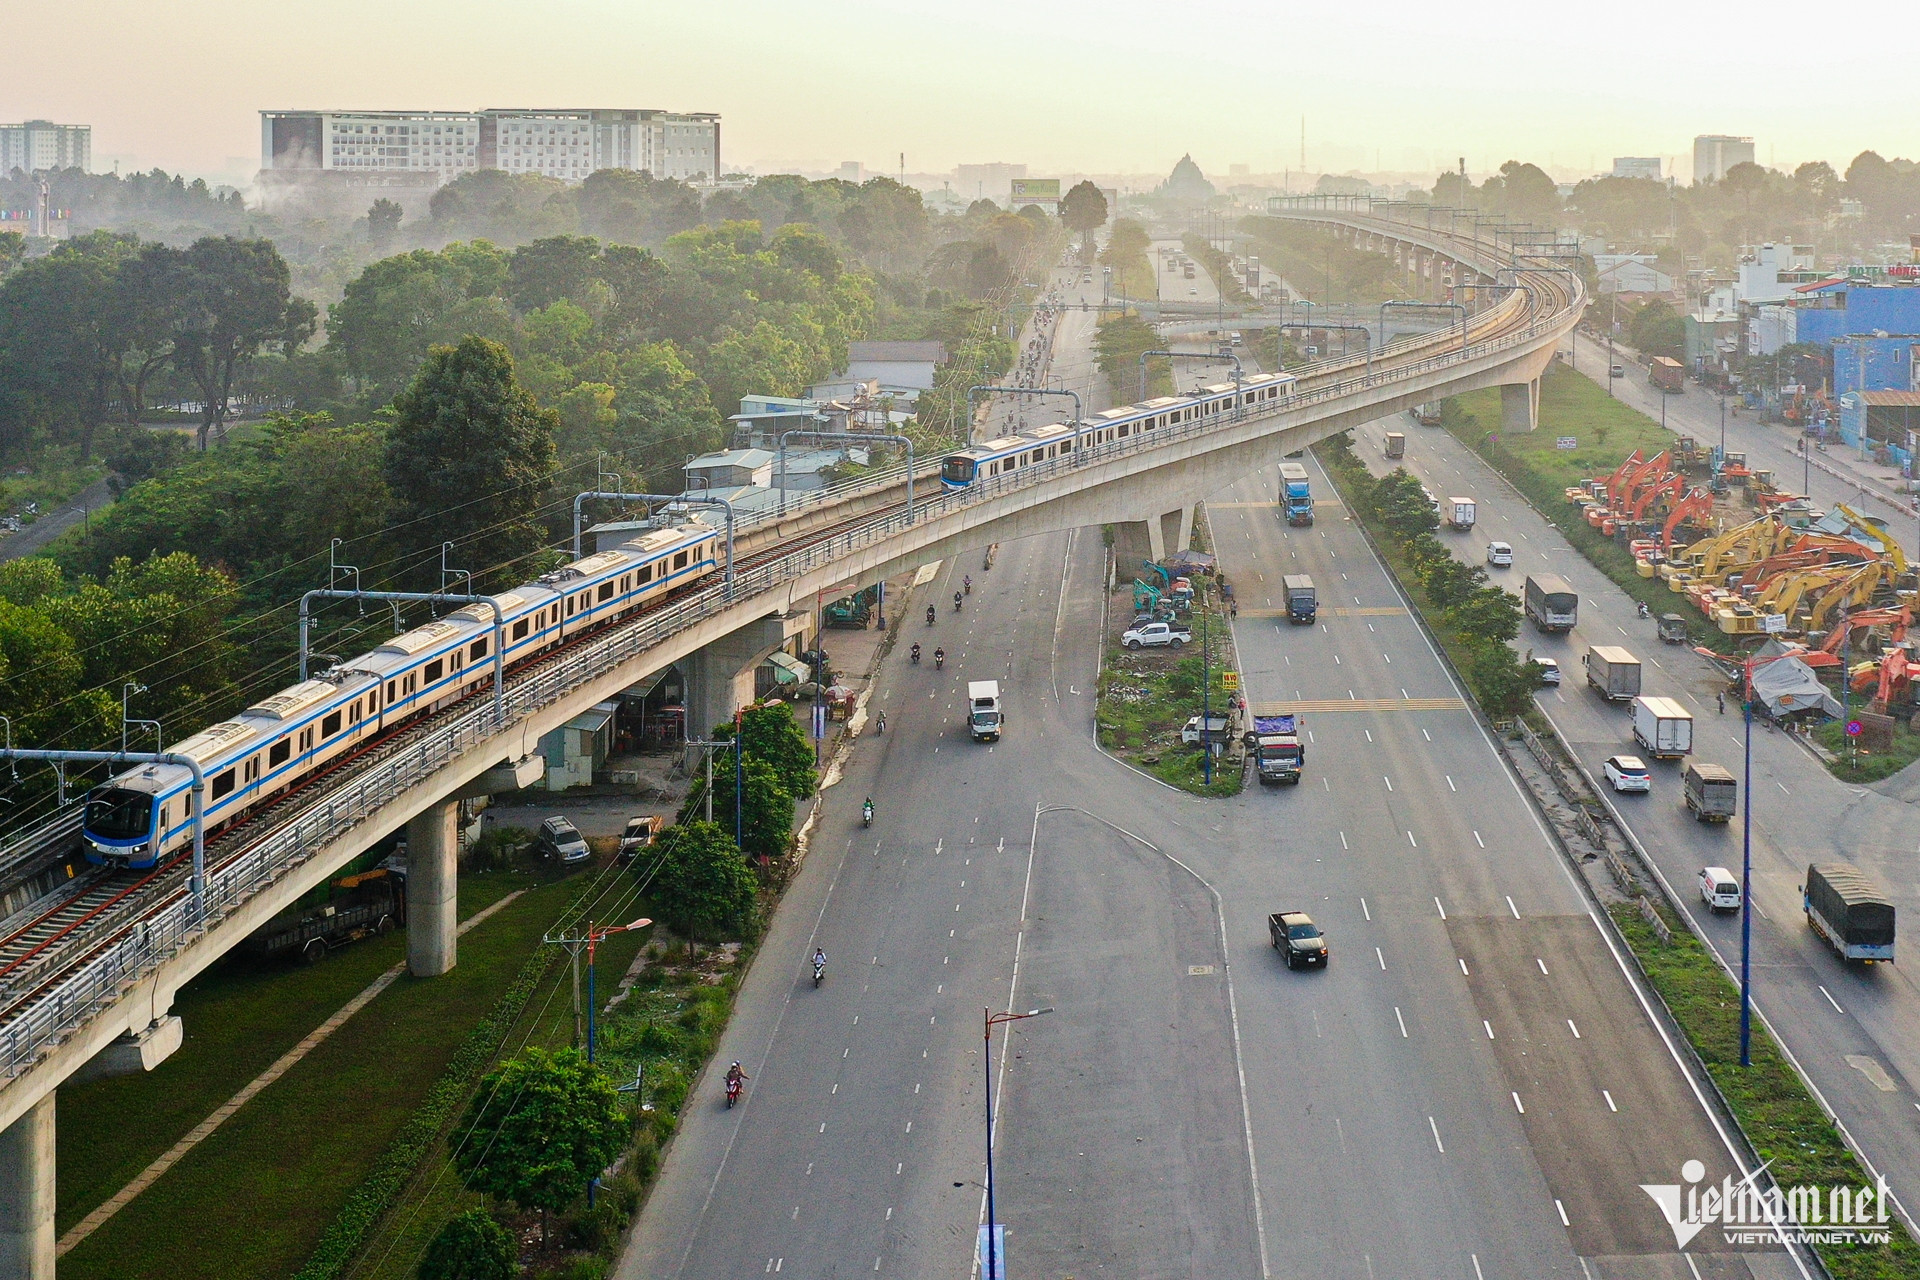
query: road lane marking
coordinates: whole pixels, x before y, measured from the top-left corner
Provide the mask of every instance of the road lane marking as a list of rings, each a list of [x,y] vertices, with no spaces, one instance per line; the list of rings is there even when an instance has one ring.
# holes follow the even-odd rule
[[[1476,843],[1480,848],[1485,849],[1486,847],[1483,840],[1477,830],[1472,832],[1472,833],[1476,841]]]
[[[1438,1132],[1434,1118],[1430,1115],[1428,1118],[1431,1131],[1438,1150],[1441,1154],[1445,1154],[1445,1149]],[[1478,1265],[1476,1260],[1476,1274],[1479,1273]]]
[[[1449,775],[1443,775],[1449,785],[1450,791],[1457,792],[1458,789]]]
[[[1390,777],[1383,776],[1383,780],[1385,783],[1388,790],[1391,794],[1394,790]],[[1369,741],[1371,741],[1370,734],[1369,736]]]
[[[1776,786],[1785,794],[1791,794],[1790,790],[1782,783],[1781,783],[1776,780]]]
[[[1619,1109],[1612,1098],[1608,1090],[1603,1089],[1602,1094],[1611,1112],[1617,1113]]]
[[[1823,984],[1816,984],[1821,992],[1836,1011],[1838,1013],[1844,1014],[1844,1009],[1842,1008]]]
[[[1566,1020],[1574,1038],[1578,1039],[1582,1038],[1577,1026],[1571,1018]]]
[[[1402,1013],[1400,1008],[1396,1006],[1394,1009],[1396,1020],[1403,1038],[1410,1038]]]
[[[1440,711],[1466,710],[1466,703],[1458,697],[1440,698],[1360,699],[1349,689],[1349,701],[1332,699],[1310,700],[1297,699],[1291,702],[1275,702],[1251,704],[1251,714],[1266,716],[1294,713],[1361,711],[1385,712]]]
[[[1519,1114],[1525,1115],[1525,1109],[1517,1091],[1509,1091],[1511,1096]]]
[[[1363,729],[1367,742],[1371,744],[1373,741],[1371,737],[1370,730]],[[1390,780],[1388,784],[1388,789],[1392,791]]]
[[[1555,1206],[1563,1225],[1570,1228],[1570,1222],[1563,1204],[1557,1197],[1555,1200]]]
[[[1417,848],[1419,847],[1413,832],[1409,829],[1406,833],[1410,846]]]
[[[1391,665],[1391,656],[1383,653],[1383,658],[1387,664]]]
[[[1489,1040],[1496,1039],[1489,1020],[1483,1019],[1483,1027]]]
[[[1369,922],[1372,920],[1366,899],[1363,896],[1360,900],[1365,918]],[[1343,836],[1343,844],[1344,842],[1344,834]]]
[[[1440,917],[1444,922],[1447,918],[1443,904],[1438,896],[1433,898]],[[1461,961],[1463,972],[1465,971],[1465,965],[1464,960]]]
[[[1536,963],[1544,976],[1550,976],[1547,968],[1542,958],[1536,956]]]
[[[1432,739],[1429,733],[1426,729],[1422,728],[1423,737],[1427,742],[1431,743]]]
[[[1517,920],[1521,918],[1519,913],[1510,895],[1505,895],[1505,900],[1514,918]]]
[[[1349,849],[1348,841],[1343,831],[1339,833],[1342,844],[1344,850]],[[1364,908],[1364,898],[1363,901],[1363,910]],[[1368,918],[1370,921],[1370,914]]]
[[[1376,946],[1376,956],[1381,970],[1385,972],[1386,968],[1383,954],[1380,947]]]

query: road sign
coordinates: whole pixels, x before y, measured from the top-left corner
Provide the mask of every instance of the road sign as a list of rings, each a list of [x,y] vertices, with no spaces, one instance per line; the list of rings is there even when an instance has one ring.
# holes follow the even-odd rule
[[[1001,1278],[1006,1276],[1004,1253],[1004,1224],[996,1224],[990,1228],[985,1225],[978,1226],[977,1254],[982,1280],[989,1275]],[[989,1229],[992,1233],[992,1259],[988,1255]]]
[[[1561,436],[1556,438],[1556,449],[1563,450],[1576,450],[1579,446],[1578,438],[1574,436]]]
[[[816,702],[812,707],[812,737],[816,742],[825,740],[826,735],[827,710],[823,703]]]
[[[1863,724],[1857,720],[1848,722],[1845,727],[1845,734],[1851,737],[1858,737],[1863,731]]]
[[[1236,691],[1239,687],[1239,681],[1238,672],[1233,670],[1223,670],[1222,675],[1223,688],[1228,691]]]

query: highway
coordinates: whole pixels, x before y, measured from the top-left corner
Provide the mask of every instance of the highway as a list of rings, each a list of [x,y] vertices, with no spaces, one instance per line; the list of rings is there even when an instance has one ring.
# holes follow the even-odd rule
[[[1313,530],[1286,530],[1272,518],[1270,468],[1212,503],[1213,530],[1243,603],[1235,634],[1252,700],[1336,703],[1308,714],[1309,778],[1299,787],[1207,803],[1175,793],[1103,757],[1089,741],[1104,555],[1091,530],[1003,546],[994,569],[947,564],[932,594],[963,570],[976,577],[966,614],[902,636],[948,646],[945,673],[891,653],[875,686],[890,732],[862,742],[828,799],[812,851],[745,984],[719,1060],[740,1059],[753,1079],[743,1109],[726,1111],[711,1080],[689,1114],[618,1273],[624,1277],[734,1277],[748,1274],[968,1276],[983,1175],[979,1010],[1053,1006],[993,1049],[1000,1092],[999,1209],[1016,1275],[1683,1277],[1668,1229],[1637,1183],[1669,1182],[1694,1157],[1715,1181],[1735,1166],[1696,1092],[1640,1005],[1577,885],[1360,537],[1330,504]],[[1332,936],[1328,973],[1287,973],[1266,944],[1267,912],[1306,907]],[[1301,569],[1325,584],[1326,626],[1299,630],[1260,616],[1279,573]],[[964,681],[998,678],[1010,709],[1007,737],[992,747],[967,742],[959,718]],[[1703,1276],[1797,1275],[1779,1251],[1716,1256],[1704,1239],[1691,1246]],[[831,957],[826,986],[813,990],[804,961],[817,942]],[[876,798],[875,828],[858,827],[861,796]]]
[[[1839,782],[1792,737],[1754,726],[1752,791],[1741,798],[1753,811],[1753,976],[1756,1004],[1874,1168],[1885,1175],[1909,1215],[1920,1202],[1920,1134],[1914,1123],[1920,1092],[1920,992],[1903,966],[1845,967],[1806,929],[1798,893],[1808,862],[1831,859],[1855,862],[1882,882],[1903,915],[1920,907],[1910,784],[1894,779],[1865,788]],[[1480,525],[1470,534],[1439,533],[1464,559],[1480,564],[1488,538],[1508,540],[1516,551],[1512,569],[1490,571],[1495,581],[1518,593],[1528,572],[1547,568],[1568,578],[1580,594],[1580,625],[1567,637],[1542,636],[1526,628],[1517,644],[1560,662],[1566,684],[1540,694],[1539,703],[1596,778],[1609,754],[1636,752],[1626,707],[1607,703],[1584,687],[1580,657],[1592,643],[1623,644],[1642,659],[1644,692],[1679,697],[1695,714],[1696,757],[1742,772],[1744,729],[1733,697],[1722,715],[1714,697],[1726,685],[1702,658],[1656,640],[1653,621],[1639,619],[1632,602],[1578,554],[1496,474],[1449,433],[1401,418],[1369,424],[1355,433],[1356,452],[1378,472],[1386,470],[1380,438],[1388,428],[1405,432],[1407,465],[1437,496],[1473,496]],[[1741,869],[1741,819],[1721,828],[1694,822],[1681,801],[1678,765],[1656,763],[1651,794],[1605,796],[1724,962],[1737,971],[1740,949],[1738,916],[1705,912],[1693,880],[1703,864]]]

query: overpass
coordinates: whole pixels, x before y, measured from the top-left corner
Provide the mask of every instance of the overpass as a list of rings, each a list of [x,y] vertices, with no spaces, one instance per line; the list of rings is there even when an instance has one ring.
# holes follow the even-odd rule
[[[1095,524],[1141,522],[1156,556],[1186,542],[1194,503],[1276,457],[1358,424],[1448,395],[1499,385],[1508,430],[1533,427],[1539,376],[1585,304],[1578,277],[1491,235],[1433,230],[1359,201],[1289,213],[1388,252],[1397,244],[1440,256],[1458,283],[1499,283],[1494,302],[1466,325],[1407,339],[1361,357],[1302,367],[1293,394],[1076,451],[948,493],[939,489],[937,461],[917,467],[911,508],[902,467],[738,525],[732,581],[715,576],[635,617],[586,634],[511,673],[497,712],[489,696],[471,698],[383,740],[211,842],[202,897],[189,895],[183,864],[82,889],[110,895],[0,974],[0,1278],[54,1274],[54,1090],[73,1074],[149,1069],[181,1042],[174,994],[238,942],[397,828],[408,829],[409,967],[424,977],[452,968],[457,799],[523,785],[540,737],[654,672],[678,662],[689,671],[689,715],[699,728],[731,717],[743,675],[805,624],[817,594],[879,580],[918,565],[997,542]]]

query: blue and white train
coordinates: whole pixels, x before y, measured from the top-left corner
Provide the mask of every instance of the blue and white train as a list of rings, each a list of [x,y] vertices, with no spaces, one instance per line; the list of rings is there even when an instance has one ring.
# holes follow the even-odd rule
[[[205,831],[212,832],[265,805],[370,738],[493,686],[495,614],[486,604],[472,603],[273,696],[168,748],[199,763],[206,780]],[[500,606],[502,647],[507,668],[548,651],[583,631],[630,613],[720,568],[724,550],[719,532],[701,524],[655,529],[620,546],[589,555],[531,583],[491,597]],[[192,842],[192,773],[186,766],[150,764],[123,773],[96,788],[88,797],[82,825],[85,854],[92,863],[137,868],[151,867]]]
[[[963,490],[974,482],[1030,467],[1055,457],[1235,410],[1239,406],[1258,409],[1277,408],[1278,402],[1291,394],[1295,381],[1291,374],[1257,374],[1236,386],[1231,383],[1211,385],[1190,396],[1161,397],[1139,404],[1108,410],[1087,421],[1077,430],[1070,424],[1058,423],[994,439],[944,457],[941,473],[942,485],[949,491]]]

